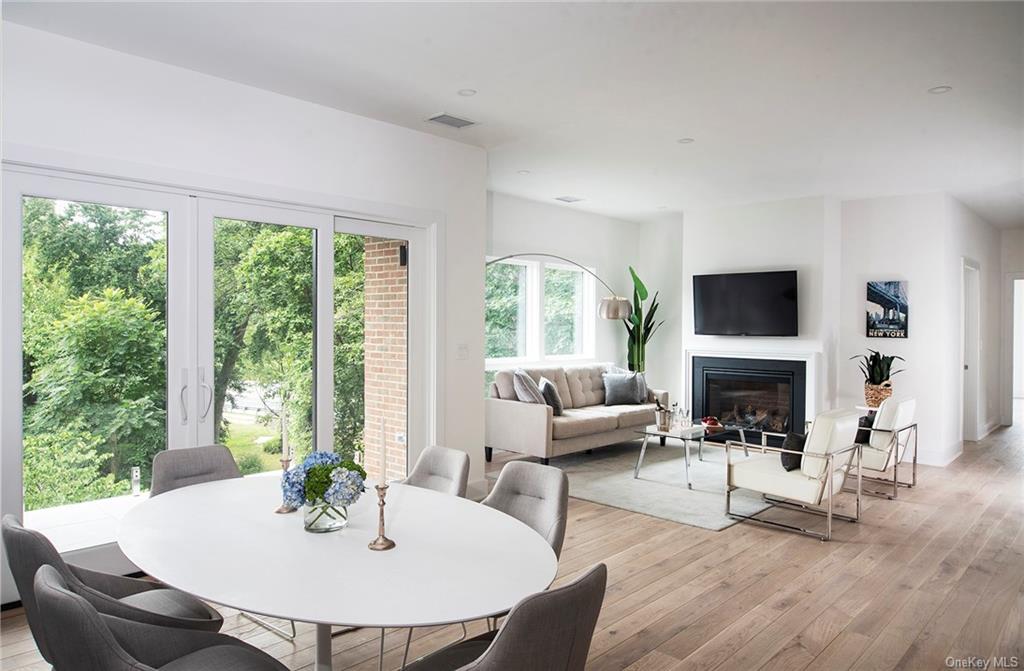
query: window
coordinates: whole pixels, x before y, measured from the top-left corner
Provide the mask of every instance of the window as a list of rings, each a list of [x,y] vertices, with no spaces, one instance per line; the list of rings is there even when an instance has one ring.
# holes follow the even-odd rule
[[[491,370],[516,363],[538,363],[550,360],[585,359],[593,356],[593,336],[596,311],[593,276],[572,265],[516,259],[500,261],[486,267],[485,334],[487,368]]]
[[[527,354],[527,339],[528,311],[527,298],[528,276],[528,264],[519,262],[505,261],[488,266],[486,270],[485,317],[485,327],[486,359],[526,358]]]
[[[578,356],[583,354],[583,288],[585,274],[578,269],[548,266],[544,270],[544,353],[548,356]]]
[[[143,488],[148,487],[152,457],[166,446],[167,258],[167,212],[39,197],[22,198],[23,235],[22,268],[23,301],[23,449],[24,509],[29,511],[121,495],[131,492],[131,470],[140,468]]]

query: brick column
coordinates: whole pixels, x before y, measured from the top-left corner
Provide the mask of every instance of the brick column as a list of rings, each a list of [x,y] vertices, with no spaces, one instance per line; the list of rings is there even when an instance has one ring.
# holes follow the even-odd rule
[[[364,245],[365,296],[364,311],[364,393],[365,401],[364,424],[365,466],[371,478],[378,478],[381,472],[380,449],[382,418],[384,423],[387,451],[386,475],[389,480],[406,477],[406,445],[396,441],[396,433],[407,434],[407,267],[400,265],[400,249],[404,243],[396,240],[366,237]]]

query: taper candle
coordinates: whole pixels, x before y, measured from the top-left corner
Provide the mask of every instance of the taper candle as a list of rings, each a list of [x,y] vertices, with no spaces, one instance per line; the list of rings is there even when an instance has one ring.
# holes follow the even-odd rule
[[[385,420],[382,416],[381,421],[381,463],[380,484],[387,485],[386,474],[386,439]]]

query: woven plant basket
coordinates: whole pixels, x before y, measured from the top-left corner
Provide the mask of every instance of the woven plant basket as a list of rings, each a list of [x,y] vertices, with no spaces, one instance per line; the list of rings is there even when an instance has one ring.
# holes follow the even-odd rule
[[[864,389],[864,395],[867,407],[878,408],[884,400],[892,396],[893,392],[892,383],[887,380],[881,384],[876,385],[865,382]]]

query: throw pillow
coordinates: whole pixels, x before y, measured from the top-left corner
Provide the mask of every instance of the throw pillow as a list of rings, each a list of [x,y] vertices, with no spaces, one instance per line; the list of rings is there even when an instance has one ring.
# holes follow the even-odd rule
[[[518,400],[522,402],[543,404],[547,403],[538,385],[526,371],[522,369],[517,369],[513,374],[513,385]]]
[[[866,430],[873,426],[874,417],[873,413],[859,418],[859,428],[857,432],[855,442],[861,444],[865,445],[869,443],[872,431]]]
[[[605,405],[634,405],[643,403],[646,399],[646,385],[640,375],[631,373],[624,374],[606,373],[603,376],[605,391]]]
[[[638,378],[638,382],[640,386],[639,403],[645,403],[649,402],[649,392],[644,373],[635,373],[619,366],[611,365],[607,368],[607,373],[634,376],[634,375]]]
[[[539,387],[547,405],[551,406],[553,411],[553,416],[561,416],[563,413],[563,404],[555,384],[544,376],[540,378]]]
[[[807,435],[794,433],[787,433],[782,446],[783,449],[803,452]],[[783,468],[787,471],[797,470],[801,467],[802,455],[792,454],[782,452],[780,455]]]

